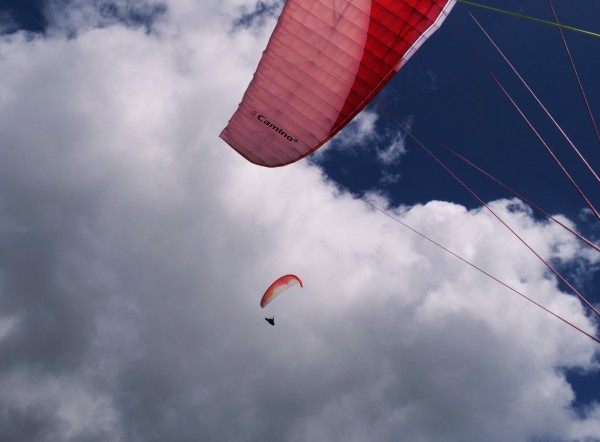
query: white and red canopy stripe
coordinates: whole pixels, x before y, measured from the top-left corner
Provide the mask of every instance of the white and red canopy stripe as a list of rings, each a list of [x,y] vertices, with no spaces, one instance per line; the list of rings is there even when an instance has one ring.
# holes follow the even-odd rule
[[[288,0],[252,80],[239,107],[220,136],[237,151],[251,162],[268,167],[282,166],[298,160],[320,147],[356,116],[418,48],[439,26],[457,0]]]
[[[260,302],[260,306],[264,308],[267,304],[284,291],[293,286],[299,284],[303,288],[303,284],[299,277],[289,274],[291,275],[286,275],[279,278],[274,282],[271,285],[266,291],[263,296]]]

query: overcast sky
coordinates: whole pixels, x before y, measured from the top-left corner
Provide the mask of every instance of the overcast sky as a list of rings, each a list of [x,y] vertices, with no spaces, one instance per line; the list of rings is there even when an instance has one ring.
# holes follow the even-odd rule
[[[315,159],[273,170],[251,165],[217,137],[240,101],[275,23],[279,4],[243,0],[89,1],[29,2],[44,32],[19,31],[25,21],[17,12],[0,14],[0,182],[0,441],[39,441],[413,441],[417,442],[600,441],[600,409],[597,379],[599,345],[365,204],[330,172],[331,156],[371,144],[382,169],[375,182],[385,185],[401,182],[403,174],[394,168],[406,154],[406,140],[398,133],[375,131],[380,115],[370,110]],[[561,289],[545,267],[483,208],[435,198],[416,204],[369,185],[362,190],[373,202],[594,335],[598,325],[578,300]],[[516,200],[496,199],[490,204],[544,256],[572,272],[580,286],[591,280],[600,259],[561,228],[538,218]],[[304,288],[294,287],[262,311],[258,301],[274,278],[293,272],[303,278]],[[566,374],[590,374],[591,401],[579,402]],[[262,319],[273,314],[277,322],[273,328]],[[428,82],[443,74],[431,71]]]

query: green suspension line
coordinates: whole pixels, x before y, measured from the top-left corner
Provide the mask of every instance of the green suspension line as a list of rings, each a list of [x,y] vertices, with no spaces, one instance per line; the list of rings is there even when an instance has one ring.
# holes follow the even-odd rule
[[[600,34],[589,31],[584,30],[577,28],[556,23],[517,13],[496,8],[480,4],[465,0],[456,0],[460,3],[477,7],[514,16],[549,25],[581,33],[587,35],[595,37],[600,38]]]

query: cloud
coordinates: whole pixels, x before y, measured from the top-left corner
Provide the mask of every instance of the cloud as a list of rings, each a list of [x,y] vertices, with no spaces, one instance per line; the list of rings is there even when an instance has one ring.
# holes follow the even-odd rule
[[[362,153],[372,151],[369,155],[369,161],[373,161],[377,166],[378,178],[373,184],[376,190],[382,186],[388,186],[396,183],[401,179],[401,175],[398,171],[398,166],[403,156],[407,153],[406,144],[406,134],[396,129],[390,130],[378,123],[380,116],[376,111],[368,110],[363,111],[340,132],[334,136],[331,141],[311,155],[311,161],[321,164],[329,156],[341,153],[356,157]],[[409,116],[401,123],[410,128],[413,118]]]
[[[429,70],[426,70],[426,73],[429,78],[430,82],[429,90],[436,91],[440,80],[438,75],[433,71]]]
[[[217,138],[247,85],[274,22],[270,20],[262,27],[232,29],[233,23],[256,4],[250,1],[180,1],[167,2],[165,13],[152,32],[128,24],[99,27],[96,17],[78,13],[75,34],[57,32],[33,39],[19,33],[1,38],[0,60],[0,308],[0,439],[41,441],[336,440],[417,441],[595,440],[600,422],[597,405],[576,415],[565,369],[595,370],[595,344],[341,190],[313,167],[300,164],[273,170],[252,166]],[[395,215],[591,332],[595,326],[574,297],[561,292],[544,267],[483,210],[470,210],[449,202],[433,201],[419,206],[390,208]],[[502,200],[491,204],[547,257],[591,265],[595,259],[554,225],[535,220],[515,202]],[[292,289],[263,310],[257,305],[264,290],[277,276],[291,272],[301,275],[306,287]],[[375,118],[369,113],[358,119],[358,133],[368,136]],[[271,328],[262,317],[276,315],[277,327]]]
[[[357,152],[361,150],[369,149],[380,137],[378,133],[376,124],[379,116],[375,111],[369,110],[365,110],[358,115],[347,125],[343,131],[338,132],[326,146],[315,153],[317,159],[326,154],[330,150],[342,150],[346,152]]]
[[[10,11],[0,11],[0,35],[12,32],[16,30],[17,26],[16,22],[13,15]]]
[[[407,153],[406,144],[406,133],[403,131],[397,131],[396,133],[392,133],[391,138],[386,145],[377,148],[377,157],[382,167],[381,177],[379,181],[379,186],[387,186],[398,182],[401,178],[401,174],[397,172],[401,158]],[[402,124],[407,130],[411,130],[413,119],[414,118],[410,117],[405,119]]]
[[[400,159],[400,157],[406,154],[405,139],[405,135],[401,133],[395,135],[391,141],[385,148],[378,150],[377,155],[383,165],[388,166],[394,165],[398,163]]]

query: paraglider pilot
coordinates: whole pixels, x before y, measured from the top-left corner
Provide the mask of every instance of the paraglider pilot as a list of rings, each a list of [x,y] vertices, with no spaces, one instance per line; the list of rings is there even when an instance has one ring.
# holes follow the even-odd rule
[[[265,318],[265,320],[273,326],[275,325],[274,316],[270,318]]]

